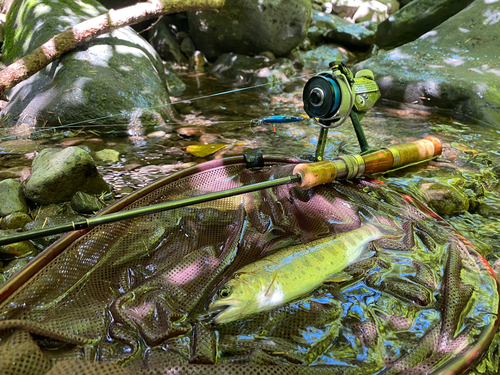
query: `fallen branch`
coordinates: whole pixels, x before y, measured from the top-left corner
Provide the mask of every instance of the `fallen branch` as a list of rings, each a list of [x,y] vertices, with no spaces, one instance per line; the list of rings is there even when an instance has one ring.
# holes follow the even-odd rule
[[[0,71],[0,99],[5,99],[5,93],[20,82],[25,80],[65,54],[88,41],[101,35],[122,27],[135,24],[160,15],[187,11],[212,10],[221,8],[226,0],[147,0],[149,1],[117,10],[110,10],[106,13],[94,18],[85,21],[70,28],[55,36],[26,56],[16,61]]]

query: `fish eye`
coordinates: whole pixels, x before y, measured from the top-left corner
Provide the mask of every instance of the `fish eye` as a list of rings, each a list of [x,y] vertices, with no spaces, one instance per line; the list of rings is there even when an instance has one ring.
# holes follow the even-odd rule
[[[226,298],[230,296],[234,288],[230,286],[228,286],[221,288],[218,292],[218,296],[221,298]]]

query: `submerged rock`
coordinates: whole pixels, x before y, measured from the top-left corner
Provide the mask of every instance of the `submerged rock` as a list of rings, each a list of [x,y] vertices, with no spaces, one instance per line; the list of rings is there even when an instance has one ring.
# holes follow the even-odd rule
[[[51,149],[45,149],[40,152],[34,160],[32,166],[32,174],[25,187],[25,193],[28,198],[40,204],[45,204],[58,203],[70,200],[76,191],[83,191],[92,194],[99,194],[104,191],[109,192],[110,188],[99,174],[92,158],[88,153],[77,147],[69,147],[63,150]]]
[[[498,2],[474,1],[472,4],[431,31],[412,42],[390,51],[375,56],[356,65],[353,70],[371,69],[381,90],[382,98],[399,102],[418,104],[446,109],[482,120],[494,125],[500,125],[500,76],[498,72],[498,36],[500,29]]]
[[[466,212],[469,208],[469,201],[466,195],[454,186],[436,181],[427,182],[424,180],[419,184],[420,191],[424,200],[435,212],[439,214],[454,215]]]
[[[99,130],[128,130],[130,126],[142,127],[166,126],[166,122],[174,116],[165,82],[165,69],[161,60],[150,44],[128,26],[103,35],[84,44],[13,88],[7,94],[9,102],[2,112],[2,121],[6,126],[33,127],[40,126],[51,127],[63,124],[82,123],[84,127],[87,121],[102,117],[106,118],[93,122],[91,126],[100,125]],[[26,0],[15,0],[9,13],[10,17],[6,25],[6,38],[3,48],[3,59],[10,63],[26,55],[59,32],[90,18],[106,12],[105,8],[94,0],[88,0],[84,2],[57,0],[46,2],[38,2]]]
[[[203,52],[208,59],[214,60],[222,53],[232,52],[241,54],[256,55],[264,51],[269,51],[278,57],[284,56],[300,44],[305,37],[310,22],[311,12],[311,0],[262,0],[258,1],[250,0],[226,0],[225,4],[218,13],[212,12],[188,12],[188,18],[190,29],[190,35],[197,49]]]
[[[24,213],[28,213],[28,207],[24,195],[22,186],[20,182],[11,178],[6,180],[0,181],[0,217],[4,217],[13,213],[18,212]]]
[[[5,279],[7,279],[14,275],[16,273],[23,268],[28,264],[29,260],[24,258],[19,258],[21,259],[16,259],[12,261],[4,268],[2,272]]]

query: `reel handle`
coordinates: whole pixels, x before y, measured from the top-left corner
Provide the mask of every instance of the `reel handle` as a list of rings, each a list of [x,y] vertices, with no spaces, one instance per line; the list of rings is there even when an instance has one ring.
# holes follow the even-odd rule
[[[442,154],[442,145],[440,140],[432,136],[409,143],[396,145],[363,155],[349,155],[338,157],[331,161],[324,161],[313,163],[302,163],[297,165],[293,171],[294,175],[299,174],[301,178],[300,182],[295,183],[302,189],[305,190],[315,186],[331,182],[337,179],[349,179],[366,174],[384,172],[396,168],[424,161]]]

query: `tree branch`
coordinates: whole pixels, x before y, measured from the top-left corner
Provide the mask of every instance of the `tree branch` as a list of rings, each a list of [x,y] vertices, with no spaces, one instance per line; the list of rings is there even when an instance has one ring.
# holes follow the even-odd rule
[[[55,36],[26,56],[16,61],[0,71],[0,99],[5,99],[5,93],[20,82],[25,80],[65,54],[88,41],[101,35],[122,27],[135,24],[160,15],[188,11],[213,10],[221,8],[226,0],[147,0],[149,1],[117,10],[110,9],[107,13],[85,21],[70,28]]]

